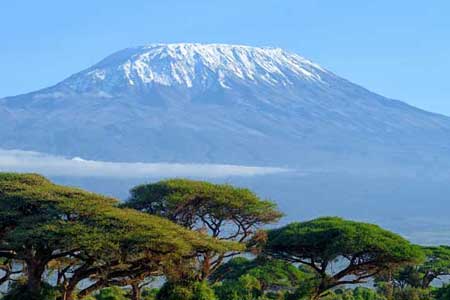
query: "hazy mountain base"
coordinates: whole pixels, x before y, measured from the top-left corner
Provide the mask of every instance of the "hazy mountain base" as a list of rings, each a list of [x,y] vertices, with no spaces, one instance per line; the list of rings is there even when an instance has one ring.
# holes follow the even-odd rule
[[[293,220],[302,220],[325,215],[338,216],[377,223],[386,228],[401,234],[416,243],[427,244],[450,244],[450,220],[448,216],[450,205],[448,198],[450,191],[449,178],[445,176],[436,177],[428,176],[424,173],[405,176],[374,175],[338,172],[292,173],[252,177],[233,177],[217,180],[217,182],[225,182],[247,187],[255,191],[260,195],[275,201],[286,215],[282,221],[283,224]],[[118,197],[124,199],[128,197],[128,190],[133,186],[140,183],[154,181],[161,178],[123,179],[77,178],[58,177],[53,179],[59,183],[79,186],[94,191]]]

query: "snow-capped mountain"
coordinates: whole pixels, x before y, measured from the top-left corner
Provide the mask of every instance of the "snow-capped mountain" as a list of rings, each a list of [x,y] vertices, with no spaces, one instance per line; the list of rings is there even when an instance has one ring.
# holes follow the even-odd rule
[[[0,100],[0,148],[30,150],[54,154],[113,161],[161,161],[230,163],[287,166],[348,168],[352,166],[376,168],[382,169],[386,166],[427,165],[449,158],[450,138],[450,118],[422,111],[399,101],[391,100],[371,92],[342,78],[298,55],[281,49],[215,44],[156,44],[123,50],[111,55],[92,67],[73,75],[52,87],[26,94]]]
[[[102,95],[116,95],[121,92],[149,89],[154,86],[162,86],[180,88],[209,88],[215,85],[230,89],[233,83],[239,83],[247,85],[256,85],[281,86],[294,85],[296,81],[317,82],[322,82],[321,76],[326,75],[327,71],[305,59],[295,54],[286,52],[277,48],[259,48],[244,46],[222,45],[182,44],[171,44],[167,45],[158,44],[148,46],[126,49],[115,53],[91,68],[73,76],[66,80],[61,85],[77,93],[98,93]]]

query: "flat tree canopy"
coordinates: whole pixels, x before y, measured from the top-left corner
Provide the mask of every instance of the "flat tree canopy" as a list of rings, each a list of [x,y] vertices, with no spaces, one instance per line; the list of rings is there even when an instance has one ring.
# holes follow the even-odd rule
[[[66,247],[71,248],[71,243],[78,243],[85,249],[99,250],[106,243],[109,250],[123,246],[125,236],[131,241],[143,243],[159,252],[177,250],[190,251],[193,246],[213,246],[222,248],[220,243],[215,244],[204,235],[189,231],[165,219],[141,213],[135,210],[117,208],[119,202],[114,199],[88,192],[75,188],[56,185],[41,176],[33,174],[10,174],[0,173],[0,225],[2,229],[0,238],[5,249],[9,247],[19,250],[24,244],[28,243],[32,246],[38,246],[42,242],[44,247],[51,247],[51,241],[60,251]]]
[[[420,248],[410,243],[398,235],[371,224],[345,220],[337,217],[325,217],[306,222],[292,223],[281,228],[267,231],[267,240],[263,251],[268,255],[295,263],[300,263],[308,266],[317,273],[319,282],[314,294],[318,297],[331,288],[344,284],[360,283],[384,270],[419,261],[424,258]]]
[[[240,232],[233,232],[238,238],[243,239],[255,225],[259,225],[277,221],[282,215],[277,209],[275,203],[260,198],[248,189],[235,187],[227,184],[215,184],[207,182],[184,179],[170,179],[151,184],[137,186],[131,190],[131,197],[127,202],[127,206],[152,214],[167,218],[179,224],[189,228],[206,225],[208,229],[212,231],[212,235],[218,237],[227,237],[227,233],[219,231],[219,227],[215,222],[226,221],[240,228]]]
[[[154,271],[160,270],[165,259],[174,257],[191,256],[199,252],[215,251],[219,253],[238,248],[234,244],[216,241],[204,234],[188,230],[166,219],[146,214],[135,210],[119,208],[117,200],[84,191],[80,189],[56,185],[40,175],[30,174],[0,173],[0,257],[15,260],[22,263],[28,279],[28,290],[36,290],[40,288],[42,275],[50,263],[59,260],[70,263],[64,270],[71,274],[65,277],[68,281],[73,280],[77,283],[87,277],[94,280],[96,289],[114,278],[109,274],[116,274],[121,277],[137,272]]]
[[[164,217],[187,228],[202,231],[217,239],[227,241],[246,242],[255,232],[259,226],[277,221],[282,215],[277,209],[275,204],[269,201],[261,199],[251,191],[247,189],[234,187],[226,184],[213,184],[208,182],[183,179],[172,179],[161,181],[156,183],[137,186],[131,190],[131,198],[127,201],[126,206],[151,214]],[[202,256],[200,263],[202,266],[199,275],[200,279],[208,278],[211,273],[220,266],[224,259],[238,253],[219,254],[212,251]]]

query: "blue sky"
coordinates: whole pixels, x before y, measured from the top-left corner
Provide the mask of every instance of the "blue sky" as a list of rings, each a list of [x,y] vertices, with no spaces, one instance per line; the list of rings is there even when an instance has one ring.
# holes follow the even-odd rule
[[[27,92],[51,85],[76,72],[93,64],[107,55],[122,48],[155,42],[198,42],[231,43],[261,46],[277,46],[293,51],[318,63],[339,75],[386,96],[402,100],[425,109],[450,115],[450,0],[421,1],[411,0],[380,0],[376,1],[346,0],[239,0],[127,0],[79,0],[75,1],[41,0],[5,0],[0,2],[0,97]]]

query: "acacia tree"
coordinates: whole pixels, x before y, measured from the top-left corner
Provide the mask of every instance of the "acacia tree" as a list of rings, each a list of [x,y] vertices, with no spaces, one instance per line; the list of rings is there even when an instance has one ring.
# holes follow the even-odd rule
[[[340,285],[361,283],[385,270],[394,268],[411,263],[416,263],[422,259],[422,252],[420,248],[411,244],[400,236],[385,230],[375,225],[345,220],[340,218],[332,217],[326,217],[300,223],[292,223],[281,228],[267,231],[267,237],[263,251],[267,255],[288,261],[292,263],[300,263],[314,270],[317,276],[317,284],[312,292],[312,299],[318,299],[331,289]]]
[[[0,257],[14,260],[23,265],[23,271],[27,279],[26,285],[23,289],[25,299],[37,299],[42,286],[44,272],[50,268],[56,268],[58,272],[57,284],[63,294],[62,299],[71,300],[75,290],[81,281],[89,279],[90,284],[80,292],[82,297],[98,289],[131,276],[149,276],[161,273],[168,261],[179,256],[190,256],[194,253],[213,250],[219,252],[228,250],[228,244],[217,242],[204,235],[187,230],[165,219],[145,214],[134,210],[119,208],[116,200],[77,189],[55,185],[43,177],[32,174],[18,174],[0,173]]]
[[[382,274],[377,278],[378,282],[387,282],[397,289],[402,289],[410,287],[420,289],[428,289],[434,280],[446,276],[450,275],[450,246],[432,246],[428,247],[421,247],[425,255],[425,260],[423,263],[416,265],[409,265],[398,270],[392,273]]]
[[[0,256],[7,259],[13,259],[22,264],[24,272],[27,278],[27,284],[26,289],[31,292],[41,290],[42,276],[48,263],[52,260],[62,258],[70,252],[78,250],[73,239],[74,235],[59,236],[51,231],[54,227],[69,229],[66,225],[72,222],[72,216],[64,213],[58,206],[67,199],[76,199],[85,200],[86,195],[76,190],[66,190],[54,186],[46,179],[37,175],[2,174],[0,176],[0,222],[2,234],[0,238]],[[90,231],[88,227],[73,223],[74,227],[80,235]],[[110,200],[102,197],[99,202],[91,201],[99,204],[106,204]]]
[[[131,196],[124,205],[150,214],[164,217],[187,228],[207,233],[213,238],[224,241],[232,241],[244,243],[249,240],[260,226],[277,221],[282,215],[277,209],[274,203],[261,199],[248,189],[238,188],[225,184],[214,184],[206,182],[183,179],[163,180],[156,183],[137,186],[131,190]],[[195,275],[196,279],[201,280],[207,279],[223,262],[227,258],[238,254],[238,252],[219,253],[215,251],[208,251],[198,256],[197,262],[200,267]]]
[[[69,256],[76,259],[74,264],[68,265],[70,269],[65,269],[67,286],[75,287],[82,281],[89,278],[91,284],[86,286],[79,292],[78,296],[83,297],[101,288],[112,285],[123,286],[130,286],[133,291],[132,295],[134,300],[138,300],[140,296],[141,282],[149,277],[160,276],[170,273],[180,259],[193,256],[199,253],[210,251],[224,252],[233,249],[240,249],[235,244],[216,241],[204,235],[186,229],[162,218],[152,216],[129,209],[115,209],[114,214],[109,220],[108,231],[117,246],[113,252],[105,251],[101,252],[89,250],[89,248],[84,248],[76,255]],[[107,256],[107,260],[98,254]]]

